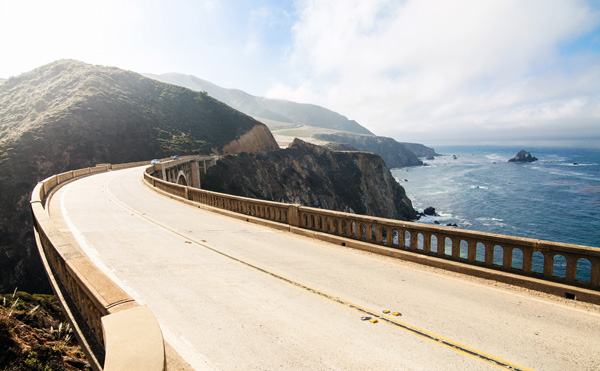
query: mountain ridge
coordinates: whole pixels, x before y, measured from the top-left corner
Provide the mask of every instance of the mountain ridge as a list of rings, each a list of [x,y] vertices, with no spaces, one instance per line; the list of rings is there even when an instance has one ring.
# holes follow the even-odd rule
[[[143,73],[144,76],[199,91],[205,91],[210,95],[239,110],[254,117],[293,124],[298,124],[312,126],[317,122],[324,128],[353,132],[359,134],[374,135],[373,133],[356,122],[338,113],[317,105],[304,103],[299,103],[281,99],[274,99],[255,96],[238,89],[230,89],[221,87],[213,83],[195,76],[175,73],[160,74]]]

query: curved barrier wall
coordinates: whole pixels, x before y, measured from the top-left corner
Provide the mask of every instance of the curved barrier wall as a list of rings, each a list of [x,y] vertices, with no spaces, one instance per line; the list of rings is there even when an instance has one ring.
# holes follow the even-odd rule
[[[60,185],[77,178],[111,170],[147,165],[149,161],[116,165],[105,164],[95,167],[71,171],[52,176],[39,183],[32,192],[31,203],[37,246],[52,286],[94,370],[124,370],[128,369],[165,370],[166,363],[163,337],[157,321],[148,308],[137,303],[93,264],[77,245],[60,232],[49,217],[46,208],[47,202],[53,190]]]
[[[160,173],[160,164],[148,168],[144,174],[144,182],[159,190],[187,201],[231,212],[230,216],[245,215],[279,228],[347,246],[467,274],[508,283],[573,299],[600,304],[600,249],[591,247],[457,229],[360,215],[229,195],[190,187],[167,182],[153,175]]]

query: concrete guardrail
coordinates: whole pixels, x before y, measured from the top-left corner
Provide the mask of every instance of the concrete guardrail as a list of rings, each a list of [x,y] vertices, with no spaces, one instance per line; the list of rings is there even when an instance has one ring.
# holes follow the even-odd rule
[[[157,320],[147,307],[141,306],[94,265],[78,246],[57,229],[49,217],[46,207],[53,191],[64,183],[74,179],[105,171],[147,165],[149,161],[116,165],[104,164],[94,167],[71,171],[52,176],[39,183],[32,192],[31,203],[34,225],[34,231],[39,252],[54,291],[58,298],[93,369],[98,370],[129,370],[133,369],[154,370],[166,370],[166,361],[163,337]]]
[[[572,299],[600,304],[600,248],[486,233],[326,210],[298,205],[267,201],[224,194],[171,183],[157,177],[160,168],[156,165],[148,168],[144,174],[145,182],[158,190],[190,203],[207,206],[216,211],[220,210],[229,211],[227,215],[252,221],[342,245],[445,269],[511,284]],[[566,267],[561,274],[557,268],[561,264]]]

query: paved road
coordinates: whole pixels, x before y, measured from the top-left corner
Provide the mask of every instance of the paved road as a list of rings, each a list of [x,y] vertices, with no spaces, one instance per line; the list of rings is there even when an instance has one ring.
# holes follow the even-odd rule
[[[50,214],[70,232],[93,261],[140,303],[148,305],[158,319],[167,341],[195,369],[413,370],[482,370],[500,368],[555,370],[600,370],[600,307],[549,298],[506,286],[447,273],[258,226],[212,213],[163,197],[142,184],[140,167],[97,175],[69,183],[52,198]],[[361,317],[379,319],[377,324]],[[401,315],[383,314],[384,309]]]

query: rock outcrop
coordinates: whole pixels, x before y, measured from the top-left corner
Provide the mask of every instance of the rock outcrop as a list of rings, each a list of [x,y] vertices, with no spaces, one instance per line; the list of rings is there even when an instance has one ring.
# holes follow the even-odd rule
[[[531,155],[531,153],[524,150],[521,150],[511,159],[508,160],[508,162],[512,162],[525,163],[533,162],[538,160],[539,159]]]
[[[410,143],[400,143],[392,138],[376,136],[359,135],[351,134],[337,133],[335,134],[317,134],[313,136],[318,139],[338,143],[345,143],[361,151],[371,152],[380,156],[385,162],[388,168],[394,168],[423,165],[423,162],[417,158],[437,155],[434,150],[423,145]]]
[[[279,148],[272,134],[266,126],[262,125],[256,125],[251,130],[244,134],[239,139],[235,139],[229,143],[223,146],[222,150],[214,149],[214,152],[228,154],[233,154],[243,152],[247,152],[254,153],[278,150]]]
[[[402,220],[414,220],[417,214],[404,190],[395,180],[381,158],[375,154],[362,152],[337,152],[296,139],[289,148],[262,154],[249,154],[243,153],[233,156],[227,156],[218,161],[216,166],[211,167],[202,182],[203,188],[231,194],[280,202],[294,203],[327,209]]]

